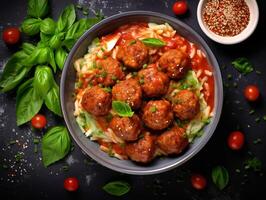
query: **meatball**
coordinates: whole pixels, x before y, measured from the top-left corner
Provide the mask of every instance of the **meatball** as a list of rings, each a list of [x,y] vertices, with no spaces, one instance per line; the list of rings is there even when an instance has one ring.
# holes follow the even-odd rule
[[[158,146],[164,153],[169,154],[178,154],[182,152],[187,146],[189,144],[188,141],[188,140],[185,135],[185,129],[181,128],[177,126],[174,126],[174,127],[167,131],[166,131],[159,136],[156,141]]]
[[[136,79],[131,78],[120,82],[113,87],[112,90],[112,95],[114,100],[116,100],[123,101],[127,103],[134,109],[138,109],[141,105],[142,96],[142,92],[141,87],[139,83]]]
[[[150,101],[144,106],[143,111],[142,119],[146,126],[152,129],[157,130],[161,130],[166,128],[172,123],[174,116],[170,102],[169,102],[166,100],[153,100],[155,101]]]
[[[110,123],[110,127],[114,132],[117,136],[126,141],[133,141],[137,140],[139,135],[141,131],[141,122],[138,116],[136,115],[131,116],[133,117],[113,117]]]
[[[125,75],[121,67],[119,62],[111,57],[107,57],[106,59],[102,59],[97,61],[97,67],[100,69],[98,74],[103,80],[102,84],[106,86],[111,86],[115,84],[117,80],[121,80],[124,79]]]
[[[175,49],[171,49],[164,53],[159,60],[159,65],[162,69],[162,70],[166,72],[169,77],[173,79],[179,79],[183,77],[190,68],[190,62],[189,58],[186,54],[179,50]]]
[[[147,48],[141,41],[137,40],[130,40],[126,42],[125,45],[119,47],[117,54],[117,59],[123,62],[128,68],[133,69],[140,69],[147,60],[148,58],[148,50]]]
[[[169,79],[165,73],[161,72],[155,67],[148,67],[148,68],[140,70],[138,73],[139,80],[141,84],[142,89],[146,97],[158,97],[163,95],[167,92],[169,85]]]
[[[172,100],[173,102],[173,109],[175,116],[179,118],[181,120],[185,120],[192,119],[196,116],[200,109],[199,100],[197,96],[192,91],[188,90],[181,90],[176,94],[174,95]]]
[[[82,107],[88,112],[96,116],[102,116],[108,114],[109,111],[111,107],[112,97],[111,99],[111,94],[102,89],[101,87],[97,86],[93,86],[93,87],[86,89],[85,93],[83,95],[81,102]]]
[[[147,163],[151,161],[155,156],[155,137],[150,134],[151,133],[146,132],[144,135],[144,137],[140,139],[136,142],[132,143],[128,143],[125,148],[126,153],[129,158],[134,161],[138,162]]]

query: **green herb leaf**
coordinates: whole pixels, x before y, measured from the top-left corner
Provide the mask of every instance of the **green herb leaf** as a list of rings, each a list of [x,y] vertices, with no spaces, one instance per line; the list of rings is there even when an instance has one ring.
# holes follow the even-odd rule
[[[62,116],[61,106],[60,105],[59,88],[55,82],[54,82],[52,87],[46,96],[44,100],[45,104],[49,110],[50,110],[55,114],[59,116]]]
[[[31,54],[27,57],[28,58],[24,60],[23,64],[25,64],[27,66],[32,66],[38,64],[44,64],[48,63],[49,59],[49,48],[47,47],[38,47],[31,53],[33,54]]]
[[[54,51],[50,48],[48,48],[48,62],[51,66],[54,72],[55,74],[56,72],[56,68],[57,70],[56,65]]]
[[[64,49],[60,48],[56,50],[55,55],[55,59],[56,63],[60,70],[62,70],[64,66],[64,64],[68,54]]]
[[[54,34],[56,28],[56,24],[54,20],[50,18],[47,18],[43,20],[40,25],[40,31],[45,34],[49,35]]]
[[[115,181],[108,183],[104,186],[103,185],[103,190],[109,194],[112,195],[117,196],[121,196],[129,192],[131,188],[129,184],[127,182],[123,181]]]
[[[239,72],[244,74],[245,75],[253,71],[254,70],[251,64],[247,58],[246,58],[240,57],[242,58],[239,58],[233,61],[232,63],[233,67],[239,71]]]
[[[244,163],[245,167],[243,168],[248,169],[252,169],[254,171],[260,171],[262,168],[262,164],[261,160],[257,159],[259,158],[253,157],[255,158],[251,158],[245,161]]]
[[[42,20],[40,19],[31,18],[24,20],[22,23],[21,27],[21,31],[27,35],[32,36],[38,34],[40,31],[40,27]]]
[[[148,38],[141,40],[145,45],[153,47],[161,47],[166,45],[167,44],[163,41],[159,39],[155,38]]]
[[[30,67],[27,67],[22,64],[23,60],[28,58],[28,55],[23,51],[19,51],[11,56],[11,57],[7,62],[4,67],[4,69],[0,79],[0,91],[3,92],[9,91],[16,87],[23,79],[27,74],[30,69]]]
[[[215,185],[221,190],[222,190],[228,185],[229,179],[229,175],[227,169],[222,166],[218,166],[214,168],[213,167],[212,174],[212,179]]]
[[[112,108],[119,116],[126,117],[132,117],[134,113],[131,109],[131,108],[127,103],[120,101],[113,101],[112,104]]]
[[[48,130],[48,131],[43,137],[41,143],[42,141],[42,154],[43,162],[45,166],[46,167],[59,160],[65,157],[69,152],[71,148],[71,141],[69,135],[69,134],[66,128],[62,126],[56,126]]]
[[[57,49],[61,44],[64,38],[64,33],[58,33],[60,34],[56,34],[52,36],[49,42],[49,46],[54,49]]]
[[[22,44],[22,50],[28,55],[29,55],[34,51],[36,47],[32,44],[30,43],[26,43],[26,42]]]
[[[28,3],[28,8],[27,12],[28,16],[30,16],[36,18],[42,18],[46,16],[48,14],[49,10],[49,4],[48,0],[29,0]]]
[[[75,21],[76,17],[76,15],[74,5],[70,4],[72,5],[66,7],[61,14],[57,23],[57,31],[58,33],[64,31],[68,30]]]
[[[34,89],[33,84],[33,79],[29,79],[29,80],[22,84],[19,88],[17,92],[16,105],[16,109],[17,125],[19,126],[31,120],[33,116],[37,114],[41,108],[42,104],[43,104],[43,100],[40,96],[38,92]]]
[[[54,80],[53,79],[53,75],[51,69],[47,66],[38,66],[35,71],[34,79],[33,84],[35,91],[37,91],[42,98],[44,98],[46,97],[48,92],[52,86]]]

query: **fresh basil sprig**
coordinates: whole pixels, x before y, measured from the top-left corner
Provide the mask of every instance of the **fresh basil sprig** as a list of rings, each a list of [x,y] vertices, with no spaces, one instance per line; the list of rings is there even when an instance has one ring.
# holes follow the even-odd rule
[[[131,117],[135,114],[134,113],[131,108],[127,103],[120,101],[113,101],[112,104],[112,108],[114,112],[116,112],[119,116],[124,117]]]
[[[212,179],[215,185],[221,190],[222,190],[228,185],[229,181],[229,175],[227,169],[222,166],[218,166],[214,168],[213,167],[212,174]]]
[[[49,4],[48,0],[28,0],[28,6],[27,13],[29,17],[39,18],[43,18],[44,17],[48,14],[49,10]]]
[[[54,34],[56,28],[56,24],[54,20],[50,18],[47,18],[43,20],[40,25],[40,31],[45,34],[49,35]]]
[[[65,157],[69,152],[71,148],[71,140],[68,132],[66,128],[62,126],[56,126],[52,128],[43,136],[42,141],[42,158],[43,162],[46,167],[59,160]]]
[[[57,23],[57,27],[56,32],[60,32],[68,30],[72,25],[75,22],[76,16],[74,5],[69,5],[71,6],[67,6],[63,11],[59,17],[59,19]]]
[[[145,45],[153,47],[161,47],[166,45],[167,44],[163,41],[159,39],[155,38],[146,38],[142,40],[141,40]]]
[[[62,70],[66,59],[68,54],[63,48],[60,48],[56,50],[55,55],[55,59],[56,63],[60,70]]]
[[[254,70],[251,64],[247,58],[241,57],[242,58],[238,58],[232,62],[233,67],[241,73],[243,73],[245,75],[253,71]]]
[[[124,181],[115,181],[107,183],[104,187],[103,185],[103,190],[107,192],[108,194],[116,196],[121,196],[129,192],[131,188],[129,184],[130,183],[128,183]]]

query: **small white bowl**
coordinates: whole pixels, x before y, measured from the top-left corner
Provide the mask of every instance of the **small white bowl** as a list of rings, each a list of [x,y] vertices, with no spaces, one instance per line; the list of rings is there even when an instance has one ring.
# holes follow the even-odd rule
[[[233,44],[239,43],[243,41],[249,37],[254,31],[255,30],[258,23],[259,17],[259,11],[258,6],[256,0],[245,0],[249,8],[250,12],[250,18],[249,22],[247,26],[240,34],[233,36],[221,36],[216,34],[210,30],[209,29],[205,23],[203,19],[203,14],[202,16],[203,9],[207,1],[208,0],[200,0],[198,4],[197,11],[197,16],[198,22],[203,32],[211,39],[219,43],[228,45]]]

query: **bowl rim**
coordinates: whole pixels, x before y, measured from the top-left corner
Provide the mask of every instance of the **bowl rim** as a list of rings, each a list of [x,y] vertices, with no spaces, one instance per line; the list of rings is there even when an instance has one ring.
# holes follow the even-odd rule
[[[247,39],[252,35],[256,28],[259,20],[259,10],[258,5],[256,0],[249,0],[249,2],[253,5],[253,9],[252,11],[254,14],[255,20],[254,18],[254,23],[251,24],[249,28],[248,25],[242,32],[235,36],[231,37],[226,37],[220,36],[214,33],[207,28],[204,24],[202,17],[202,10],[204,3],[208,0],[199,0],[197,8],[197,20],[200,27],[204,34],[212,40],[218,43],[226,45],[231,45],[240,43]],[[246,28],[247,30],[245,31],[247,31],[245,35],[241,34]]]
[[[72,136],[74,140],[78,145],[86,154],[99,163],[103,166],[118,172],[135,175],[148,175],[161,173],[169,170],[181,165],[190,159],[200,151],[206,144],[209,140],[213,134],[216,128],[220,118],[223,104],[223,90],[222,86],[217,92],[215,89],[215,92],[219,98],[217,101],[215,112],[215,116],[210,124],[211,126],[207,136],[204,138],[192,152],[183,157],[183,159],[170,165],[169,165],[151,170],[134,170],[122,168],[119,168],[116,166],[95,155],[87,149],[87,147],[79,142],[77,134],[71,131],[72,129],[71,125],[67,120],[67,115],[64,95],[65,89],[64,89],[67,70],[71,65],[71,60],[76,51],[80,45],[87,37],[90,33],[96,30],[104,24],[120,18],[124,18],[128,16],[144,16],[157,17],[170,22],[180,25],[181,27],[185,27],[186,30],[193,34],[194,37],[201,43],[201,47],[208,53],[208,57],[213,61],[213,68],[215,68],[215,74],[216,82],[222,85],[222,78],[220,69],[216,58],[211,50],[207,44],[199,34],[190,27],[184,23],[175,18],[160,13],[149,11],[129,11],[113,15],[101,21],[86,31],[78,40],[72,48],[65,62],[64,67],[62,73],[60,84],[60,103],[62,110],[63,115],[67,128]]]

